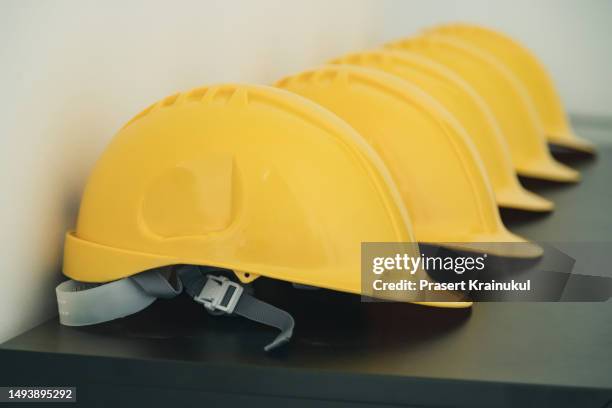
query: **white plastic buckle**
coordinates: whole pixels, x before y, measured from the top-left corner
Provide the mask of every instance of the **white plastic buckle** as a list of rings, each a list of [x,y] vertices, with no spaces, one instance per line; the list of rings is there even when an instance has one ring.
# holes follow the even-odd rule
[[[243,292],[243,287],[237,283],[230,280],[223,276],[215,276],[208,274],[206,282],[199,295],[194,298],[196,302],[200,303],[210,312],[232,314]]]

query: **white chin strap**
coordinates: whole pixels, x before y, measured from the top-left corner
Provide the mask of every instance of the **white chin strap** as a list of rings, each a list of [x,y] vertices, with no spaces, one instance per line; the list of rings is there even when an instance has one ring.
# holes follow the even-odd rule
[[[129,277],[103,284],[94,284],[69,280],[62,283],[56,287],[60,323],[69,326],[82,326],[100,323],[124,317],[141,311],[159,298],[169,299],[178,296],[183,290],[195,301],[203,305],[209,313],[217,315],[229,315],[236,314],[251,320],[279,329],[281,333],[271,343],[263,348],[268,352],[288,342],[292,336],[294,325],[294,319],[289,313],[257,299],[244,291],[241,285],[223,276],[215,276],[205,272],[219,271],[212,268],[201,268],[197,266],[185,265],[177,268],[177,288],[173,287],[159,269],[148,271]]]

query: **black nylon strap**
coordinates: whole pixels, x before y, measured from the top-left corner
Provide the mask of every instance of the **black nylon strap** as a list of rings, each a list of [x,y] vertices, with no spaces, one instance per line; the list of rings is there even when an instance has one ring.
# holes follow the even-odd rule
[[[293,317],[287,312],[267,303],[257,299],[243,290],[232,314],[236,314],[253,321],[279,329],[281,332],[272,342],[264,347],[264,351],[270,351],[288,342],[292,336],[295,323]],[[208,279],[207,274],[215,272],[215,269],[209,268],[202,268],[190,265],[180,267],[177,273],[180,280],[185,290],[190,297],[195,298],[199,296]]]
[[[234,313],[253,321],[279,329],[281,332],[272,342],[264,347],[264,351],[270,351],[288,342],[292,336],[295,323],[293,317],[287,312],[274,306],[260,300],[252,296],[247,293],[243,292],[234,311]]]
[[[178,271],[178,276],[180,281],[181,281],[185,291],[189,296],[193,298],[199,295],[203,288],[207,280],[205,274],[201,273],[198,267],[194,266],[181,266]]]
[[[173,287],[166,277],[162,272],[162,269],[157,269],[134,275],[129,278],[134,281],[148,294],[157,298],[168,299],[174,298],[182,292],[182,284],[180,280],[177,281],[177,288]]]

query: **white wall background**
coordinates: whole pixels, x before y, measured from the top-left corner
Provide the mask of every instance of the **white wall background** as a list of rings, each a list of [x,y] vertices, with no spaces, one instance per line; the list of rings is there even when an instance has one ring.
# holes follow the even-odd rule
[[[152,102],[176,91],[218,81],[232,81],[268,83],[284,75],[321,63],[336,55],[362,48],[369,48],[389,39],[409,34],[429,24],[458,20],[486,23],[516,36],[541,56],[555,78],[568,108],[577,112],[598,115],[612,115],[612,86],[608,86],[612,65],[608,42],[612,35],[612,2],[603,1],[495,1],[477,0],[456,2],[438,0],[425,2],[360,0],[160,1],[1,0],[0,7],[0,206],[0,278],[0,343],[56,314],[54,287],[59,280],[64,231],[74,225],[80,195],[92,164],[114,133],[125,121]]]

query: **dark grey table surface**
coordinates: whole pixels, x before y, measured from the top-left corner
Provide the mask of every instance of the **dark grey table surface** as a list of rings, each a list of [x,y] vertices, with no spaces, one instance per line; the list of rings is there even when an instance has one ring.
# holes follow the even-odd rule
[[[200,307],[186,299],[158,302],[138,315],[90,328],[62,328],[55,318],[11,340],[0,346],[0,385],[52,384],[77,385],[79,401],[101,406],[142,400],[143,393],[148,396],[147,405],[192,405],[241,404],[273,406],[435,406],[612,406],[612,303],[477,303],[471,311],[431,309],[414,305],[361,303],[357,297],[322,291],[296,291],[282,283],[262,282],[257,288],[261,296],[293,312],[298,325],[293,343],[272,355],[260,350],[274,333],[242,319],[209,317]],[[557,210],[551,215],[531,215],[505,211],[504,220],[511,230],[535,241],[554,243],[574,257],[581,273],[612,277],[612,268],[606,264],[608,257],[592,258],[571,253],[574,248],[594,247],[598,255],[612,249],[612,145],[600,143],[600,154],[595,160],[560,152],[558,157],[583,172],[580,185],[563,185],[526,181],[528,187],[555,201]],[[582,135],[596,139],[612,138],[612,128],[580,127]]]

